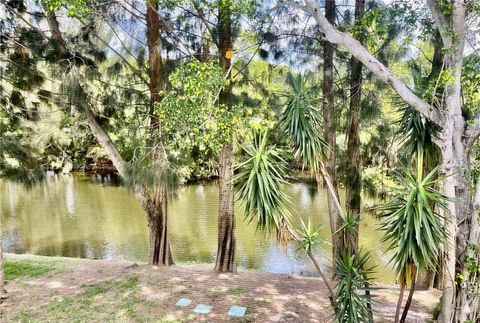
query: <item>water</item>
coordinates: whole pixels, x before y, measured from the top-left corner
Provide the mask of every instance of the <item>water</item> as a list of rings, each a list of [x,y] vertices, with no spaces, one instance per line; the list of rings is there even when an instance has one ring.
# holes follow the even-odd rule
[[[51,256],[62,256],[114,260],[146,261],[148,254],[147,224],[144,213],[133,195],[127,189],[104,182],[92,175],[54,175],[44,182],[30,189],[8,181],[0,181],[0,214],[4,251]],[[177,262],[214,262],[217,243],[218,186],[214,184],[197,184],[182,187],[178,190],[177,197],[170,204],[169,226],[174,257]],[[307,275],[315,273],[315,269],[300,251],[291,246],[288,251],[255,231],[255,224],[244,221],[241,208],[238,202],[236,207],[237,225],[237,260],[240,267],[278,273],[299,273]],[[325,240],[329,240],[330,233],[325,190],[317,192],[316,188],[302,182],[283,187],[285,191],[291,198],[291,210],[297,226],[300,218],[307,220],[310,216],[315,225],[322,225],[321,234]],[[363,248],[372,252],[372,265],[377,265],[375,279],[380,282],[394,283],[394,276],[387,264],[389,258],[380,242],[382,232],[377,230],[377,221],[369,215],[364,215],[360,227],[360,243]],[[319,259],[330,259],[331,246],[324,244],[316,251]],[[328,261],[324,260],[323,264],[328,266]]]

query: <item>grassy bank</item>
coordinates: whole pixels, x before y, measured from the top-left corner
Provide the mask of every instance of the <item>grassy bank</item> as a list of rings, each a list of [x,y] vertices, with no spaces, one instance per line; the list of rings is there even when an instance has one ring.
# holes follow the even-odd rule
[[[9,299],[0,306],[0,322],[188,322],[331,322],[331,312],[325,287],[319,278],[291,276],[247,271],[242,271],[237,275],[213,273],[211,264],[180,265],[167,268],[159,268],[120,261],[115,262],[7,254],[5,266]],[[378,322],[390,321],[393,314],[398,288],[390,285],[375,292],[375,309]],[[428,320],[430,311],[435,305],[439,295],[438,291],[429,292],[419,291],[415,297],[411,318],[423,322]],[[226,314],[232,305],[247,307],[246,317],[234,319]],[[192,309],[200,303],[212,306],[211,314],[195,314]],[[174,304],[182,297],[190,298],[194,303],[183,310]]]

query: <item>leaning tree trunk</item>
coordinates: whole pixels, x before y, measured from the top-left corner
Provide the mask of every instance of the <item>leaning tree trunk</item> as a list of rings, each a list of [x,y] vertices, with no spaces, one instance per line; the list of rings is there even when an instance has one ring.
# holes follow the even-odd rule
[[[406,319],[411,303],[413,299],[413,295],[415,291],[415,286],[417,273],[417,269],[415,265],[413,263],[412,265],[411,274],[411,278],[410,289],[409,293],[400,321],[400,323],[404,323]]]
[[[89,127],[99,143],[106,152],[121,177],[125,177],[126,173],[125,169],[126,163],[114,143],[109,136],[98,123],[93,113],[87,97],[80,83],[77,83],[75,90],[77,94],[72,102],[78,110],[85,118]],[[168,231],[166,229],[159,230],[158,226],[162,223],[166,223],[166,216],[160,221],[151,221],[158,214],[165,214],[155,204],[152,200],[147,189],[142,185],[136,185],[134,189],[136,198],[140,203],[147,216],[149,228],[156,228],[150,230],[150,234],[160,235],[164,232],[165,236],[159,236],[155,239],[150,239],[150,242],[155,244],[155,241],[167,241],[163,245],[169,248],[156,248],[150,244],[150,256],[149,260],[158,259],[170,259],[169,264],[173,263],[170,250],[170,246],[168,243]],[[71,56],[62,35],[58,21],[53,11],[47,11],[47,20],[51,33],[50,41],[58,48],[61,58],[57,63],[59,67],[68,73],[70,67],[68,61],[63,58]],[[168,250],[167,256],[158,254],[163,250]],[[152,264],[160,264],[162,263],[149,262]],[[166,194],[161,198],[166,199]],[[154,252],[157,256],[151,256]],[[162,242],[158,245],[162,246]]]
[[[350,62],[351,69],[350,90],[350,123],[348,133],[347,149],[346,153],[347,157],[347,175],[345,180],[346,198],[346,210],[349,212],[358,220],[360,219],[361,197],[361,157],[360,128],[360,118],[362,95],[362,64],[353,56]],[[356,0],[355,5],[355,26],[362,26],[361,21],[363,17],[365,8],[365,0]],[[349,247],[352,252],[356,252],[358,248],[359,238],[359,226],[357,223],[355,236],[348,239],[353,243]],[[358,32],[357,39],[362,42],[364,33],[363,30]]]
[[[218,245],[215,270],[219,272],[236,272],[235,254],[236,242],[235,226],[234,205],[234,193],[232,180],[233,172],[233,133],[230,131],[228,142],[224,146],[220,154],[219,165],[219,203],[218,226]],[[230,1],[223,1],[219,8],[218,25],[219,62],[228,79],[230,78],[231,62],[231,58],[233,47],[230,5]],[[227,109],[231,109],[231,102],[232,90],[231,85],[227,84],[219,95],[219,104],[224,105]]]
[[[334,266],[338,257],[343,249],[343,240],[340,234],[334,234],[341,225],[342,219],[335,202],[335,199],[338,199],[338,179],[336,167],[336,122],[334,104],[334,67],[333,60],[335,48],[331,43],[324,41],[323,46],[324,61],[323,70],[323,100],[322,105],[323,109],[324,129],[324,137],[328,145],[326,156],[326,170],[329,175],[335,191],[327,191],[328,208],[330,217],[330,224],[332,235],[332,257]],[[329,22],[335,24],[335,0],[325,0],[325,15]]]
[[[162,46],[162,41],[160,35],[159,6],[158,0],[146,0],[147,43],[149,55],[149,73],[150,109],[149,113],[150,123],[150,129],[152,152],[152,163],[154,167],[161,168],[167,167],[167,156],[161,130],[161,123],[155,113],[156,104],[160,102],[162,98],[160,93],[163,86],[164,70],[161,54]],[[150,263],[154,265],[168,266],[174,264],[168,234],[168,184],[164,182],[155,184],[152,205],[148,207],[151,210],[148,215],[149,221],[150,247]]]
[[[398,298],[397,303],[396,309],[394,322],[396,323],[399,321],[401,308],[403,300],[405,288],[406,286],[405,281],[402,281],[401,284],[400,289],[400,293]]]

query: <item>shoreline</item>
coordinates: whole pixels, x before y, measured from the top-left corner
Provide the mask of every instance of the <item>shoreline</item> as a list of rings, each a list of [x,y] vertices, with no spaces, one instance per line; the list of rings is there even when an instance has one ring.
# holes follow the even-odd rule
[[[21,268],[22,263],[31,267],[50,268],[44,275],[11,279],[6,285],[10,298],[0,306],[0,320],[33,321],[75,320],[100,322],[107,320],[137,322],[153,320],[163,322],[197,322],[202,321],[221,322],[331,322],[331,311],[326,288],[320,278],[295,275],[277,274],[240,269],[238,274],[219,274],[214,272],[212,264],[181,264],[169,267],[153,267],[144,263],[137,263],[130,261],[115,261],[60,257],[51,257],[23,254],[5,253],[6,263]],[[377,322],[390,322],[393,318],[399,288],[392,285],[376,285],[372,293],[374,297],[373,309]],[[416,291],[409,318],[414,321],[427,322],[440,296],[440,291]],[[193,313],[192,308],[180,309],[174,305],[177,300],[186,297],[197,303],[213,305],[211,314],[203,315]],[[233,304],[247,307],[247,315],[241,320],[233,320],[225,314]]]

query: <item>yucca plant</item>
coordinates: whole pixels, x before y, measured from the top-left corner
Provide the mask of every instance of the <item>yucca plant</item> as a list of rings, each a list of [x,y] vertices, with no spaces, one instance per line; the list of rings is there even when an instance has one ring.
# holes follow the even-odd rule
[[[312,251],[318,245],[320,237],[317,228],[313,228],[312,224],[304,224],[299,232],[291,228],[291,214],[288,208],[289,201],[288,197],[281,189],[281,185],[288,184],[285,180],[286,162],[280,157],[275,148],[267,146],[268,131],[261,131],[254,134],[253,141],[242,146],[246,159],[235,167],[234,184],[237,192],[237,196],[243,206],[246,220],[250,222],[254,220],[257,224],[257,230],[270,234],[276,235],[278,240],[286,246],[292,238],[304,249],[315,265],[330,292],[331,303],[335,308],[335,300],[332,284],[315,258]]]
[[[404,322],[410,306],[415,287],[417,269],[424,269],[435,270],[436,261],[439,255],[438,246],[444,244],[447,239],[447,233],[444,227],[444,221],[438,211],[447,209],[447,197],[436,189],[436,184],[443,179],[437,177],[438,167],[423,177],[423,153],[422,146],[419,146],[416,174],[406,168],[402,174],[397,174],[397,178],[400,185],[393,193],[391,199],[385,204],[376,208],[383,218],[380,226],[384,233],[383,241],[387,242],[388,249],[393,250],[394,254],[391,260],[393,264],[401,289],[397,307],[395,321],[398,322],[403,295],[406,285],[410,282],[410,291],[400,322]]]
[[[275,147],[267,147],[268,132],[264,130],[255,133],[253,141],[242,146],[243,151],[246,155],[246,159],[235,167],[235,173],[234,180],[235,188],[238,193],[238,198],[244,206],[245,216],[249,223],[254,220],[257,225],[257,229],[269,233],[276,233],[282,240],[288,238],[288,229],[291,218],[291,214],[287,206],[289,202],[288,196],[281,190],[281,186],[286,183],[285,176],[286,162],[280,157]]]
[[[354,247],[355,243],[353,240],[357,234],[359,222],[359,219],[350,212],[346,212],[343,218],[343,223],[340,227],[334,234],[338,234],[342,236],[344,246],[345,246],[349,253],[354,253]]]
[[[324,166],[325,153],[326,149],[331,149],[321,135],[321,128],[320,113],[317,108],[317,102],[312,88],[307,86],[305,79],[300,74],[296,77],[289,73],[287,80],[290,86],[291,91],[287,96],[286,102],[280,116],[279,124],[290,140],[294,150],[294,157],[301,162],[304,167],[308,167],[313,174],[319,172],[325,180],[327,187],[334,199],[339,214],[343,216],[343,210],[337,197],[335,189],[329,175]]]
[[[369,294],[364,295],[360,295],[359,291],[365,286],[369,286],[369,277],[373,271],[373,267],[366,267],[370,257],[369,253],[358,252],[354,255],[349,252],[344,252],[341,257],[336,260],[336,273],[339,281],[336,287],[336,301],[337,305],[335,311],[335,317],[337,322],[342,323],[346,323],[373,322],[373,317],[370,305],[371,301]]]
[[[285,106],[280,116],[280,125],[291,140],[294,146],[294,157],[302,162],[303,165],[309,167],[312,172],[317,172],[319,161],[325,156],[324,151],[327,146],[320,133],[320,128],[321,122],[320,118],[321,114],[316,107],[317,106],[314,94],[307,86],[304,78],[300,75],[296,77],[289,73],[287,80],[291,88],[291,92],[287,96]]]

